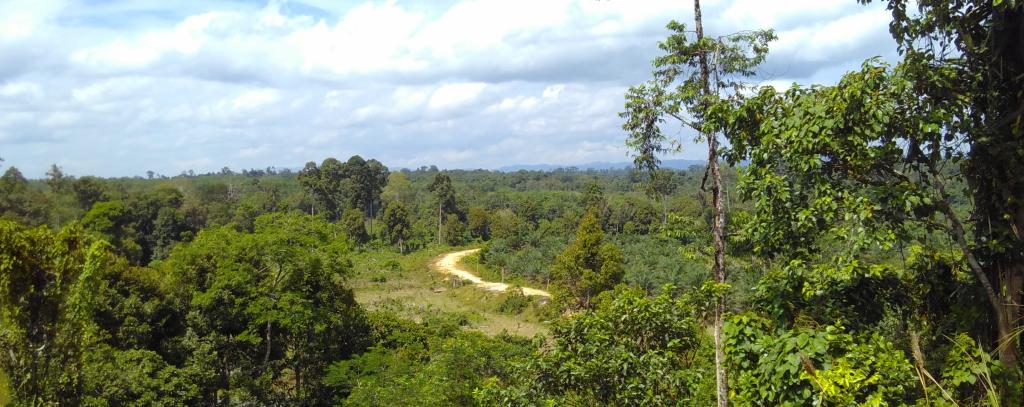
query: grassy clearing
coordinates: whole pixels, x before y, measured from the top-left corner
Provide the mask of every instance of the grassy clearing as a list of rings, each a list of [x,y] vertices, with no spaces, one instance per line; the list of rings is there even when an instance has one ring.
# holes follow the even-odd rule
[[[539,314],[539,305],[534,301],[520,314],[510,314],[499,311],[509,294],[491,292],[473,287],[434,271],[430,268],[440,255],[459,248],[431,248],[406,255],[387,252],[359,253],[353,260],[355,274],[351,282],[358,301],[370,310],[389,310],[411,319],[419,321],[435,316],[447,315],[463,319],[469,328],[493,335],[506,331],[510,333],[528,337],[548,331]]]
[[[544,289],[542,287],[538,287],[534,284],[528,282],[520,275],[512,273],[502,273],[501,270],[495,267],[480,263],[480,253],[478,252],[466,256],[460,261],[459,266],[464,269],[478,275],[486,281],[507,283],[511,285],[528,286]]]

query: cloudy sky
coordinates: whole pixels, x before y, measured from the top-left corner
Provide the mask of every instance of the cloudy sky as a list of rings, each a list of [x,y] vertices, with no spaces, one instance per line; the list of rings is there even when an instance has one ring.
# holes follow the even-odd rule
[[[669,19],[692,20],[691,1],[604,0],[334,1],[135,0],[121,1],[0,0],[0,156],[30,177],[40,177],[54,161],[74,175],[140,175],[149,169],[172,176],[188,169],[203,172],[229,168],[299,167],[307,161],[358,154],[379,159],[391,167],[493,168],[513,164],[576,164],[595,161],[628,161],[620,119],[625,88],[649,78],[650,64]],[[872,55],[893,59],[896,49],[887,32],[889,14],[879,5],[861,6],[852,0],[704,0],[705,30],[714,35],[757,28],[775,28],[779,37],[757,80],[765,84],[830,83]],[[676,158],[700,158],[703,150],[693,146]]]

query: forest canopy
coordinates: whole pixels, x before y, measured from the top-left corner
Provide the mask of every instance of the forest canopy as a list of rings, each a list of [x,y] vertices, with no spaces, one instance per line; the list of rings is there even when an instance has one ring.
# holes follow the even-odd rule
[[[699,1],[692,21],[670,21],[649,79],[626,90],[620,116],[634,168],[604,170],[493,171],[389,168],[375,158],[324,158],[295,171],[271,168],[113,178],[69,174],[53,163],[43,179],[30,179],[14,166],[4,167],[0,187],[0,405],[611,405],[872,405],[1008,406],[1024,404],[1022,351],[1024,270],[1024,3],[1013,1],[885,1],[898,59],[870,58],[832,84],[757,87],[757,77],[778,35],[770,29],[705,34]],[[661,161],[684,145],[681,133],[707,144],[707,164],[672,170]]]

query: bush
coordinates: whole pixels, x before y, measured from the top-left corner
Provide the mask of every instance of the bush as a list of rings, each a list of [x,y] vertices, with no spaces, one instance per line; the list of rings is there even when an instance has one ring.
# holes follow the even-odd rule
[[[620,286],[616,290],[599,295],[595,310],[581,312],[556,323],[552,330],[553,341],[550,346],[542,346],[534,355],[517,363],[511,380],[493,379],[476,392],[476,401],[483,405],[681,405],[713,405],[713,373],[710,362],[713,358],[705,333],[693,316],[694,312],[687,302],[665,294],[649,298],[644,290]]]
[[[515,286],[517,287],[512,287],[508,290],[504,300],[498,307],[499,312],[510,314],[518,314],[523,312],[528,307],[531,302],[530,298],[524,295],[521,287]]]

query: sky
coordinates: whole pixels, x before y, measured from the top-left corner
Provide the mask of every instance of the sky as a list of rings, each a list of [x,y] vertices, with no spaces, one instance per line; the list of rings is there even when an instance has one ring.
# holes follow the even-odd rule
[[[0,157],[30,177],[41,177],[53,162],[72,175],[135,176],[150,170],[166,175],[271,166],[293,168],[332,156],[343,160],[354,154],[377,159],[390,167],[493,168],[516,164],[572,165],[598,161],[629,162],[620,117],[625,89],[650,78],[651,59],[659,54],[658,41],[667,37],[666,23],[673,19],[690,24],[694,12],[690,1],[601,0],[336,1],[135,0],[0,0]],[[781,88],[792,84],[833,83],[872,56],[895,61],[895,45],[888,33],[890,15],[878,1],[865,7],[852,0],[703,0],[704,31],[712,35],[772,27],[779,37],[753,82]],[[707,151],[691,143],[675,158],[700,159]],[[669,130],[686,141],[691,135]]]

